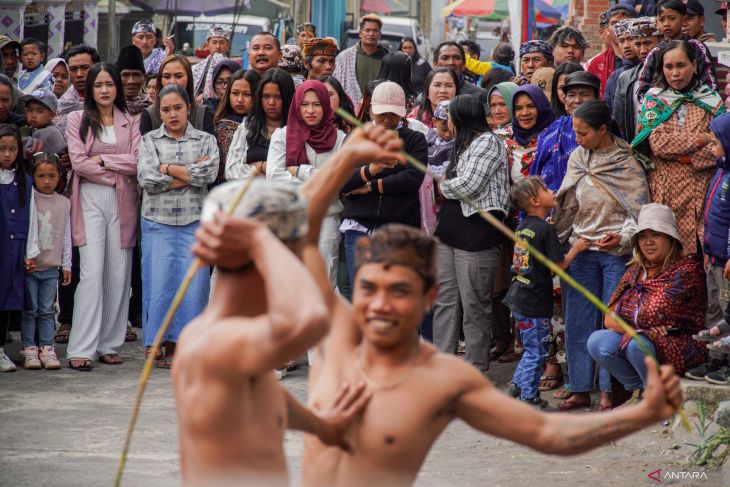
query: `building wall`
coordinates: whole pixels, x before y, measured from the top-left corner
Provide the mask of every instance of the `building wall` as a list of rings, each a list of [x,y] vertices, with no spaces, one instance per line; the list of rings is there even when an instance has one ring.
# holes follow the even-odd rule
[[[571,0],[567,24],[575,27],[581,31],[591,47],[586,54],[586,60],[599,53],[603,48],[602,42],[599,32],[599,20],[600,14],[609,8],[610,4],[609,0]]]

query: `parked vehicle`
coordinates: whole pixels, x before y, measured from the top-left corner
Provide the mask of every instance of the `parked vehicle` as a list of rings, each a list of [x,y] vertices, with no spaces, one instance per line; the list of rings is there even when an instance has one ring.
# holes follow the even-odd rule
[[[411,18],[403,17],[383,16],[381,18],[383,22],[383,31],[398,33],[403,37],[412,37],[416,42],[418,52],[423,59],[430,60],[431,56],[430,47],[430,42],[424,36],[419,21]]]
[[[175,44],[180,47],[187,41],[193,50],[197,50],[205,43],[208,30],[214,25],[227,27],[233,30],[232,44],[230,48],[230,57],[237,60],[241,57],[244,68],[248,67],[246,51],[253,36],[262,31],[271,31],[271,23],[269,19],[264,17],[242,15],[238,16],[230,15],[219,15],[215,16],[200,16],[196,17],[188,16],[177,16],[177,26],[173,26],[172,32],[177,32],[179,38],[175,40]],[[198,58],[192,58],[190,63],[195,63]],[[232,28],[235,22],[235,30]]]

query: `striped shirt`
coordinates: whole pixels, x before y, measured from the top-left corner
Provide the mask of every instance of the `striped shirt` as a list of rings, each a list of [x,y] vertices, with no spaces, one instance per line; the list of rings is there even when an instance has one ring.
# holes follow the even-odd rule
[[[208,192],[208,185],[216,180],[219,164],[219,154],[216,138],[212,135],[194,128],[189,122],[183,136],[179,141],[169,135],[164,125],[148,133],[143,137],[139,147],[138,166],[138,181],[143,190],[141,214],[146,219],[163,224],[179,226],[187,225],[200,219],[203,202]],[[160,164],[185,165],[190,179],[188,186],[177,189],[168,189],[174,178],[160,172]],[[202,156],[208,156],[208,160],[197,162]]]

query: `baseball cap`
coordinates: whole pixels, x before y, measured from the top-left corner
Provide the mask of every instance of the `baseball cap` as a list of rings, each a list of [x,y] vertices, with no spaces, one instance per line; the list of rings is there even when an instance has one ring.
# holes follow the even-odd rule
[[[686,3],[687,11],[687,15],[698,16],[704,16],[704,8],[701,3],[697,0],[688,0]]]
[[[727,2],[722,2],[719,7],[715,12],[715,14],[720,15],[726,15],[727,13]]]
[[[20,101],[26,104],[30,101],[35,101],[43,105],[51,111],[55,113],[58,108],[58,103],[57,98],[54,93],[49,90],[45,89],[36,89],[31,94],[25,95],[20,98]]]
[[[371,107],[374,114],[393,113],[401,117],[406,117],[406,100],[404,90],[397,84],[390,81],[386,81],[381,83],[374,89],[371,101]]]
[[[8,46],[14,47],[14,48],[19,50],[20,48],[20,43],[5,35],[0,35],[0,48],[2,48]]]
[[[308,229],[307,202],[296,185],[288,183],[268,181],[264,178],[254,178],[240,202],[233,212],[233,216],[239,218],[250,218],[258,220],[263,223],[282,241],[292,241],[306,236]],[[246,179],[232,181],[216,186],[205,199],[201,213],[201,221],[212,221],[215,214],[228,209],[242,188],[249,183]]]

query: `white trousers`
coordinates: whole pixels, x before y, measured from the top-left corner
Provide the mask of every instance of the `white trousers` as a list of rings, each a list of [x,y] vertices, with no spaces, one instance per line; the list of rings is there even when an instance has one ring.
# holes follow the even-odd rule
[[[318,243],[318,247],[324,261],[330,281],[331,287],[336,289],[339,257],[339,248],[341,235],[339,230],[340,224],[340,216],[337,214],[326,216],[323,220]]]
[[[117,348],[124,343],[128,313],[133,249],[121,249],[120,224],[115,188],[85,181],[79,186],[87,243],[79,248],[80,258],[80,281],[75,293],[72,325],[67,352],[68,358],[84,358],[93,360],[99,355],[117,353]]]

